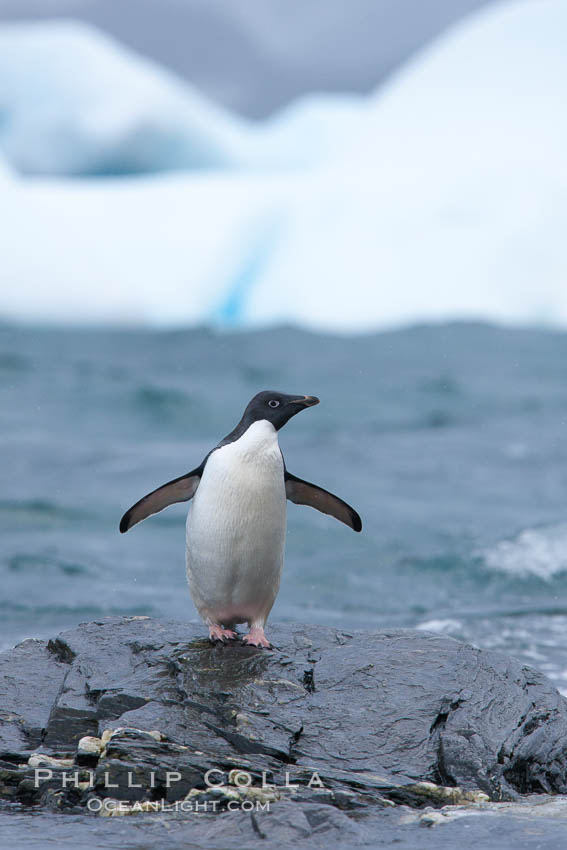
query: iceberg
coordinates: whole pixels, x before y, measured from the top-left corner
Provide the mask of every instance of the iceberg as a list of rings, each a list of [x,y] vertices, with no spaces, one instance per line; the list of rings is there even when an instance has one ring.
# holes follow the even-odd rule
[[[286,322],[322,330],[358,332],[413,322],[470,318],[525,323],[567,324],[567,118],[564,108],[567,91],[567,59],[562,36],[567,26],[567,6],[560,0],[516,0],[475,13],[415,56],[389,83],[368,97],[310,95],[261,124],[241,120],[212,105],[175,77],[82,24],[62,23],[0,26],[0,205],[2,252],[0,316],[16,321],[246,327]]]
[[[0,185],[5,182],[7,182],[14,178],[13,170],[9,167],[7,162],[0,155]]]
[[[21,174],[51,176],[115,176],[176,170],[285,169],[316,165],[327,147],[335,151],[342,136],[351,136],[360,110],[354,97],[331,97],[321,103],[319,98],[307,98],[266,122],[255,124],[215,106],[174,74],[135,53],[88,24],[70,21],[25,24],[17,23],[0,25],[0,149]]]
[[[4,24],[0,28],[0,107],[3,119],[0,125],[0,147],[16,169],[25,174],[58,175],[94,175],[135,173],[189,167],[220,167],[238,157],[241,130],[237,121],[212,105],[167,71],[140,57],[88,25],[70,21]]]

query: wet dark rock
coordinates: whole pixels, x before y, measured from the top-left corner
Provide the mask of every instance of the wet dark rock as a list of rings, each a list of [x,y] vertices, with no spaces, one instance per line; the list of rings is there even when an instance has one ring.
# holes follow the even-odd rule
[[[567,703],[545,676],[509,658],[435,634],[401,630],[348,634],[324,627],[271,625],[272,652],[240,645],[211,646],[201,626],[140,618],[111,618],[80,626],[48,642],[28,640],[0,656],[0,798],[23,805],[88,813],[88,801],[121,800],[126,807],[150,807],[157,802],[198,805],[199,842],[219,835],[220,823],[204,814],[214,802],[215,817],[246,818],[246,833],[275,838],[322,834],[367,835],[369,821],[393,806],[438,806],[482,799],[512,800],[525,793],[567,792]],[[230,803],[245,801],[261,810],[232,811]]]

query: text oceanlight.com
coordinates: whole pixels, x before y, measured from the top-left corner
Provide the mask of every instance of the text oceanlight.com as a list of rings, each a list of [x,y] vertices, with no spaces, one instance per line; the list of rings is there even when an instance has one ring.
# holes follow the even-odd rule
[[[133,802],[123,801],[111,798],[102,798],[94,797],[87,802],[88,810],[95,813],[101,812],[128,813],[137,812],[172,812],[195,813],[215,813],[221,810],[221,803],[217,800],[193,800],[185,799],[169,803],[164,800],[157,801]],[[270,811],[270,801],[252,800],[230,800],[222,805],[222,809],[239,810],[249,812]]]

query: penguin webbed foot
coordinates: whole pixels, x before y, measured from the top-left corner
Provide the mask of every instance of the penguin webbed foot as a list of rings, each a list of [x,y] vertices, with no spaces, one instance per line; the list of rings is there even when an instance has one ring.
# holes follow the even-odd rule
[[[257,626],[252,626],[248,634],[244,635],[242,638],[242,642],[247,645],[260,648],[273,649],[272,645],[265,636],[263,627]]]
[[[239,636],[235,630],[231,629],[225,629],[220,625],[214,624],[209,626],[209,639],[213,644],[220,643],[225,644],[233,640],[237,640]]]

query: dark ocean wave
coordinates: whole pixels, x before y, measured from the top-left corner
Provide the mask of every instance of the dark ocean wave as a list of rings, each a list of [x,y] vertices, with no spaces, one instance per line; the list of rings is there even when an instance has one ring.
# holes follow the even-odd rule
[[[44,520],[55,520],[71,522],[90,518],[88,513],[45,499],[33,499],[18,501],[0,500],[0,523],[4,517],[9,521],[23,521],[28,523]]]

